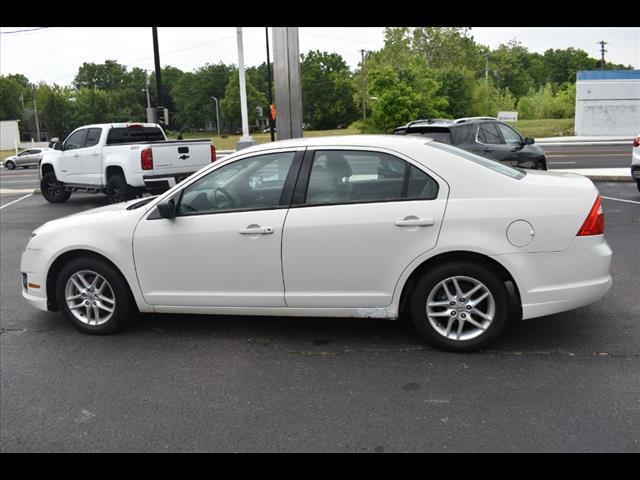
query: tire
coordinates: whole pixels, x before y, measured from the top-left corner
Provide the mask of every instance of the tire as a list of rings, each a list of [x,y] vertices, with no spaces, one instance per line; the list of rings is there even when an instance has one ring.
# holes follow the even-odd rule
[[[117,203],[132,200],[136,198],[136,193],[134,189],[126,183],[126,181],[122,175],[113,175],[107,182],[106,192],[109,199],[110,203]]]
[[[541,160],[539,161],[537,161],[535,165],[535,169],[540,170],[548,170],[547,166],[545,161]]]
[[[640,179],[636,179],[637,187],[640,193]]]
[[[44,198],[51,203],[63,203],[71,196],[71,192],[64,189],[64,184],[57,179],[54,172],[48,172],[43,175],[40,184],[41,192]]]
[[[411,320],[426,342],[438,349],[453,352],[470,352],[479,350],[488,345],[501,333],[507,322],[510,304],[508,291],[503,281],[488,268],[478,264],[464,261],[447,263],[437,266],[427,272],[417,281],[411,294],[410,305]],[[481,285],[468,299],[455,294],[455,285],[452,278],[456,278],[461,291],[467,293],[477,286]],[[477,300],[488,291],[489,295],[474,306],[469,303]],[[452,297],[447,301],[443,281],[447,285]],[[427,301],[445,304],[427,307]],[[488,316],[483,318],[476,313],[476,309]],[[462,331],[458,330],[462,322]],[[462,297],[465,302],[459,302]],[[451,315],[452,310],[456,315]],[[470,323],[471,319],[475,324]]]
[[[102,260],[90,257],[80,257],[72,260],[62,268],[56,280],[56,297],[60,310],[71,323],[80,331],[87,334],[104,335],[114,333],[127,326],[137,315],[137,309],[133,298],[125,279],[110,265]],[[88,284],[96,281],[91,291],[78,277],[83,277]],[[84,288],[84,297],[81,292],[77,285]],[[66,301],[74,296],[79,298]]]
[[[30,168],[28,167],[30,166],[24,166],[21,168],[26,169]]]
[[[15,169],[15,163],[11,161],[8,161],[4,163],[5,168],[9,170],[11,170]]]

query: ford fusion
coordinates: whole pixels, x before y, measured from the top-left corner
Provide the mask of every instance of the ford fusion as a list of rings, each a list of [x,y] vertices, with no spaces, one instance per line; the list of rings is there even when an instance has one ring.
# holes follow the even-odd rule
[[[314,317],[396,318],[406,315],[429,344],[448,351],[480,350],[495,339],[509,321],[538,317],[574,309],[600,300],[611,286],[610,265],[612,252],[604,237],[604,216],[598,191],[589,179],[575,174],[520,170],[432,140],[413,136],[365,135],[287,140],[244,149],[202,169],[161,195],[99,208],[51,221],[34,231],[21,259],[23,297],[39,310],[60,311],[83,333],[108,334],[125,327],[139,312]]]

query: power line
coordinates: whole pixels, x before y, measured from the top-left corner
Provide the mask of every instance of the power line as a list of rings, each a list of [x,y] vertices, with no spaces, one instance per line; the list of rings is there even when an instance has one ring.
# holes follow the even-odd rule
[[[27,29],[17,30],[5,32],[0,32],[0,35],[14,34],[17,33],[28,32],[45,29],[50,28],[48,27],[35,27],[37,28]]]

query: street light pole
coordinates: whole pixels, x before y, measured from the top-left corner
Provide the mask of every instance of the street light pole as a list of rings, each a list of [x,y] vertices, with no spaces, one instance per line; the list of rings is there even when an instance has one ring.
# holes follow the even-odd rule
[[[267,66],[268,82],[268,89],[269,113],[268,115],[271,141],[275,141],[274,120],[271,113],[271,109],[273,105],[272,92],[271,68],[270,63],[269,41],[268,28],[269,27],[265,27],[266,41]]]
[[[33,92],[33,98],[34,108],[35,120],[36,128],[37,142],[40,142],[40,131],[38,115],[36,99],[36,92],[34,87]]]
[[[218,103],[218,99],[214,96],[210,97],[215,101],[216,113],[216,121],[217,133],[218,137],[220,137],[220,133],[219,116]]]
[[[249,134],[246,88],[243,45],[242,27],[237,27],[237,33],[238,64],[239,74],[239,82],[241,106],[242,126],[243,134],[236,146],[237,150],[248,147],[256,143]]]

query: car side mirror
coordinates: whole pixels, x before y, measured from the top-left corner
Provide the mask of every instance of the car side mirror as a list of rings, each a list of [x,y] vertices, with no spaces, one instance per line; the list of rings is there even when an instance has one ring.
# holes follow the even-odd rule
[[[535,140],[533,138],[527,137],[526,136],[524,144],[526,145],[530,145],[535,143]]]
[[[176,211],[176,203],[173,197],[166,199],[164,199],[156,205],[159,213],[162,218],[172,219],[176,217],[177,212]]]
[[[60,142],[55,142],[53,146],[54,150],[63,150],[62,145]]]

